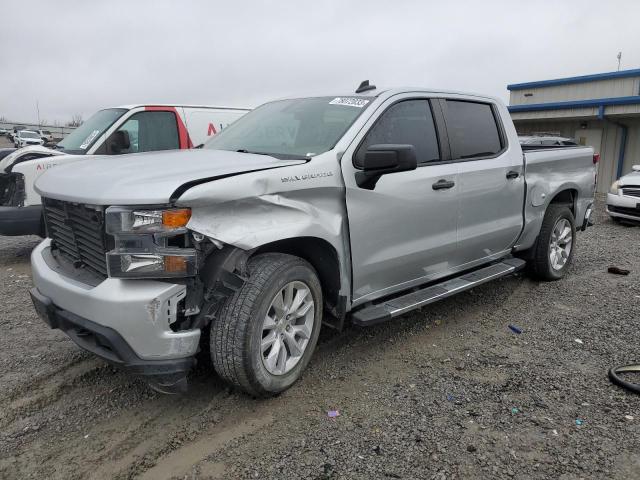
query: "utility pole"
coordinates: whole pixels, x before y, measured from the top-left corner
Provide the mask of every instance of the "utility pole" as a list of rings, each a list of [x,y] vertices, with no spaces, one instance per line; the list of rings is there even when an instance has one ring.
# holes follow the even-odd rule
[[[36,101],[36,105],[37,115],[38,125],[40,128],[40,121],[39,104],[37,99]]]
[[[621,65],[622,52],[620,50],[617,55],[618,63],[618,71],[620,71]]]

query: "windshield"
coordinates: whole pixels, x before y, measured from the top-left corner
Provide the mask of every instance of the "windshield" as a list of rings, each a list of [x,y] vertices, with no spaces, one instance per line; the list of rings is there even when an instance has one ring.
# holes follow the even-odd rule
[[[26,131],[21,131],[20,133],[20,137],[25,138],[32,138],[39,139],[39,135],[34,132]]]
[[[242,117],[208,141],[203,148],[265,154],[284,159],[291,158],[308,158],[332,149],[346,131],[369,104],[371,100],[361,97],[317,97],[276,101],[261,106]]]
[[[128,110],[125,109],[106,109],[97,112],[80,126],[73,131],[63,140],[57,144],[57,148],[67,153],[78,154],[84,154],[99,137],[103,133],[119,118]]]

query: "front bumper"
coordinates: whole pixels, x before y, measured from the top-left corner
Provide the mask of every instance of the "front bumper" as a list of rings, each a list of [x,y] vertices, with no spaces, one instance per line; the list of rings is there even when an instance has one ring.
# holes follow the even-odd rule
[[[12,236],[27,235],[36,235],[43,236],[43,232],[42,209],[41,205],[34,205],[25,207],[7,206],[0,206],[0,235]]]
[[[146,376],[156,388],[167,390],[162,385],[174,382],[179,385],[186,385],[185,375],[195,362],[194,356],[197,352],[201,333],[199,329],[175,332],[169,327],[175,320],[179,302],[185,296],[186,286],[153,280],[127,280],[108,278],[93,286],[86,283],[64,271],[51,254],[50,240],[46,239],[34,249],[31,257],[34,288],[31,293],[35,308],[46,323],[65,332],[79,346],[133,373]]]
[[[613,217],[637,221],[640,221],[640,198],[636,197],[620,195],[615,195],[608,192],[606,210],[609,215]]]

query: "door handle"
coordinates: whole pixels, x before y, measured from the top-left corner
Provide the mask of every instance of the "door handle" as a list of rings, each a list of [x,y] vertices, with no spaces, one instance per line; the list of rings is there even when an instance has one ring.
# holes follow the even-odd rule
[[[515,179],[519,177],[519,172],[515,171],[510,171],[506,174],[506,178],[509,179]]]
[[[449,180],[441,179],[435,183],[432,184],[432,189],[434,190],[438,190],[449,189],[455,186],[455,182]]]

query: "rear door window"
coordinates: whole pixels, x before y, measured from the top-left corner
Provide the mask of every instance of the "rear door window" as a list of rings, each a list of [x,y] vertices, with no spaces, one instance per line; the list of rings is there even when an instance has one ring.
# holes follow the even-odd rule
[[[440,160],[440,155],[437,134],[429,102],[426,98],[402,101],[390,106],[378,119],[366,136],[355,156],[355,166],[359,168],[363,165],[365,152],[370,146],[380,144],[407,144],[415,146],[418,163],[425,163]]]
[[[445,100],[444,105],[445,118],[453,159],[469,159],[495,156],[503,149],[504,145],[492,106],[486,103],[454,100]]]

